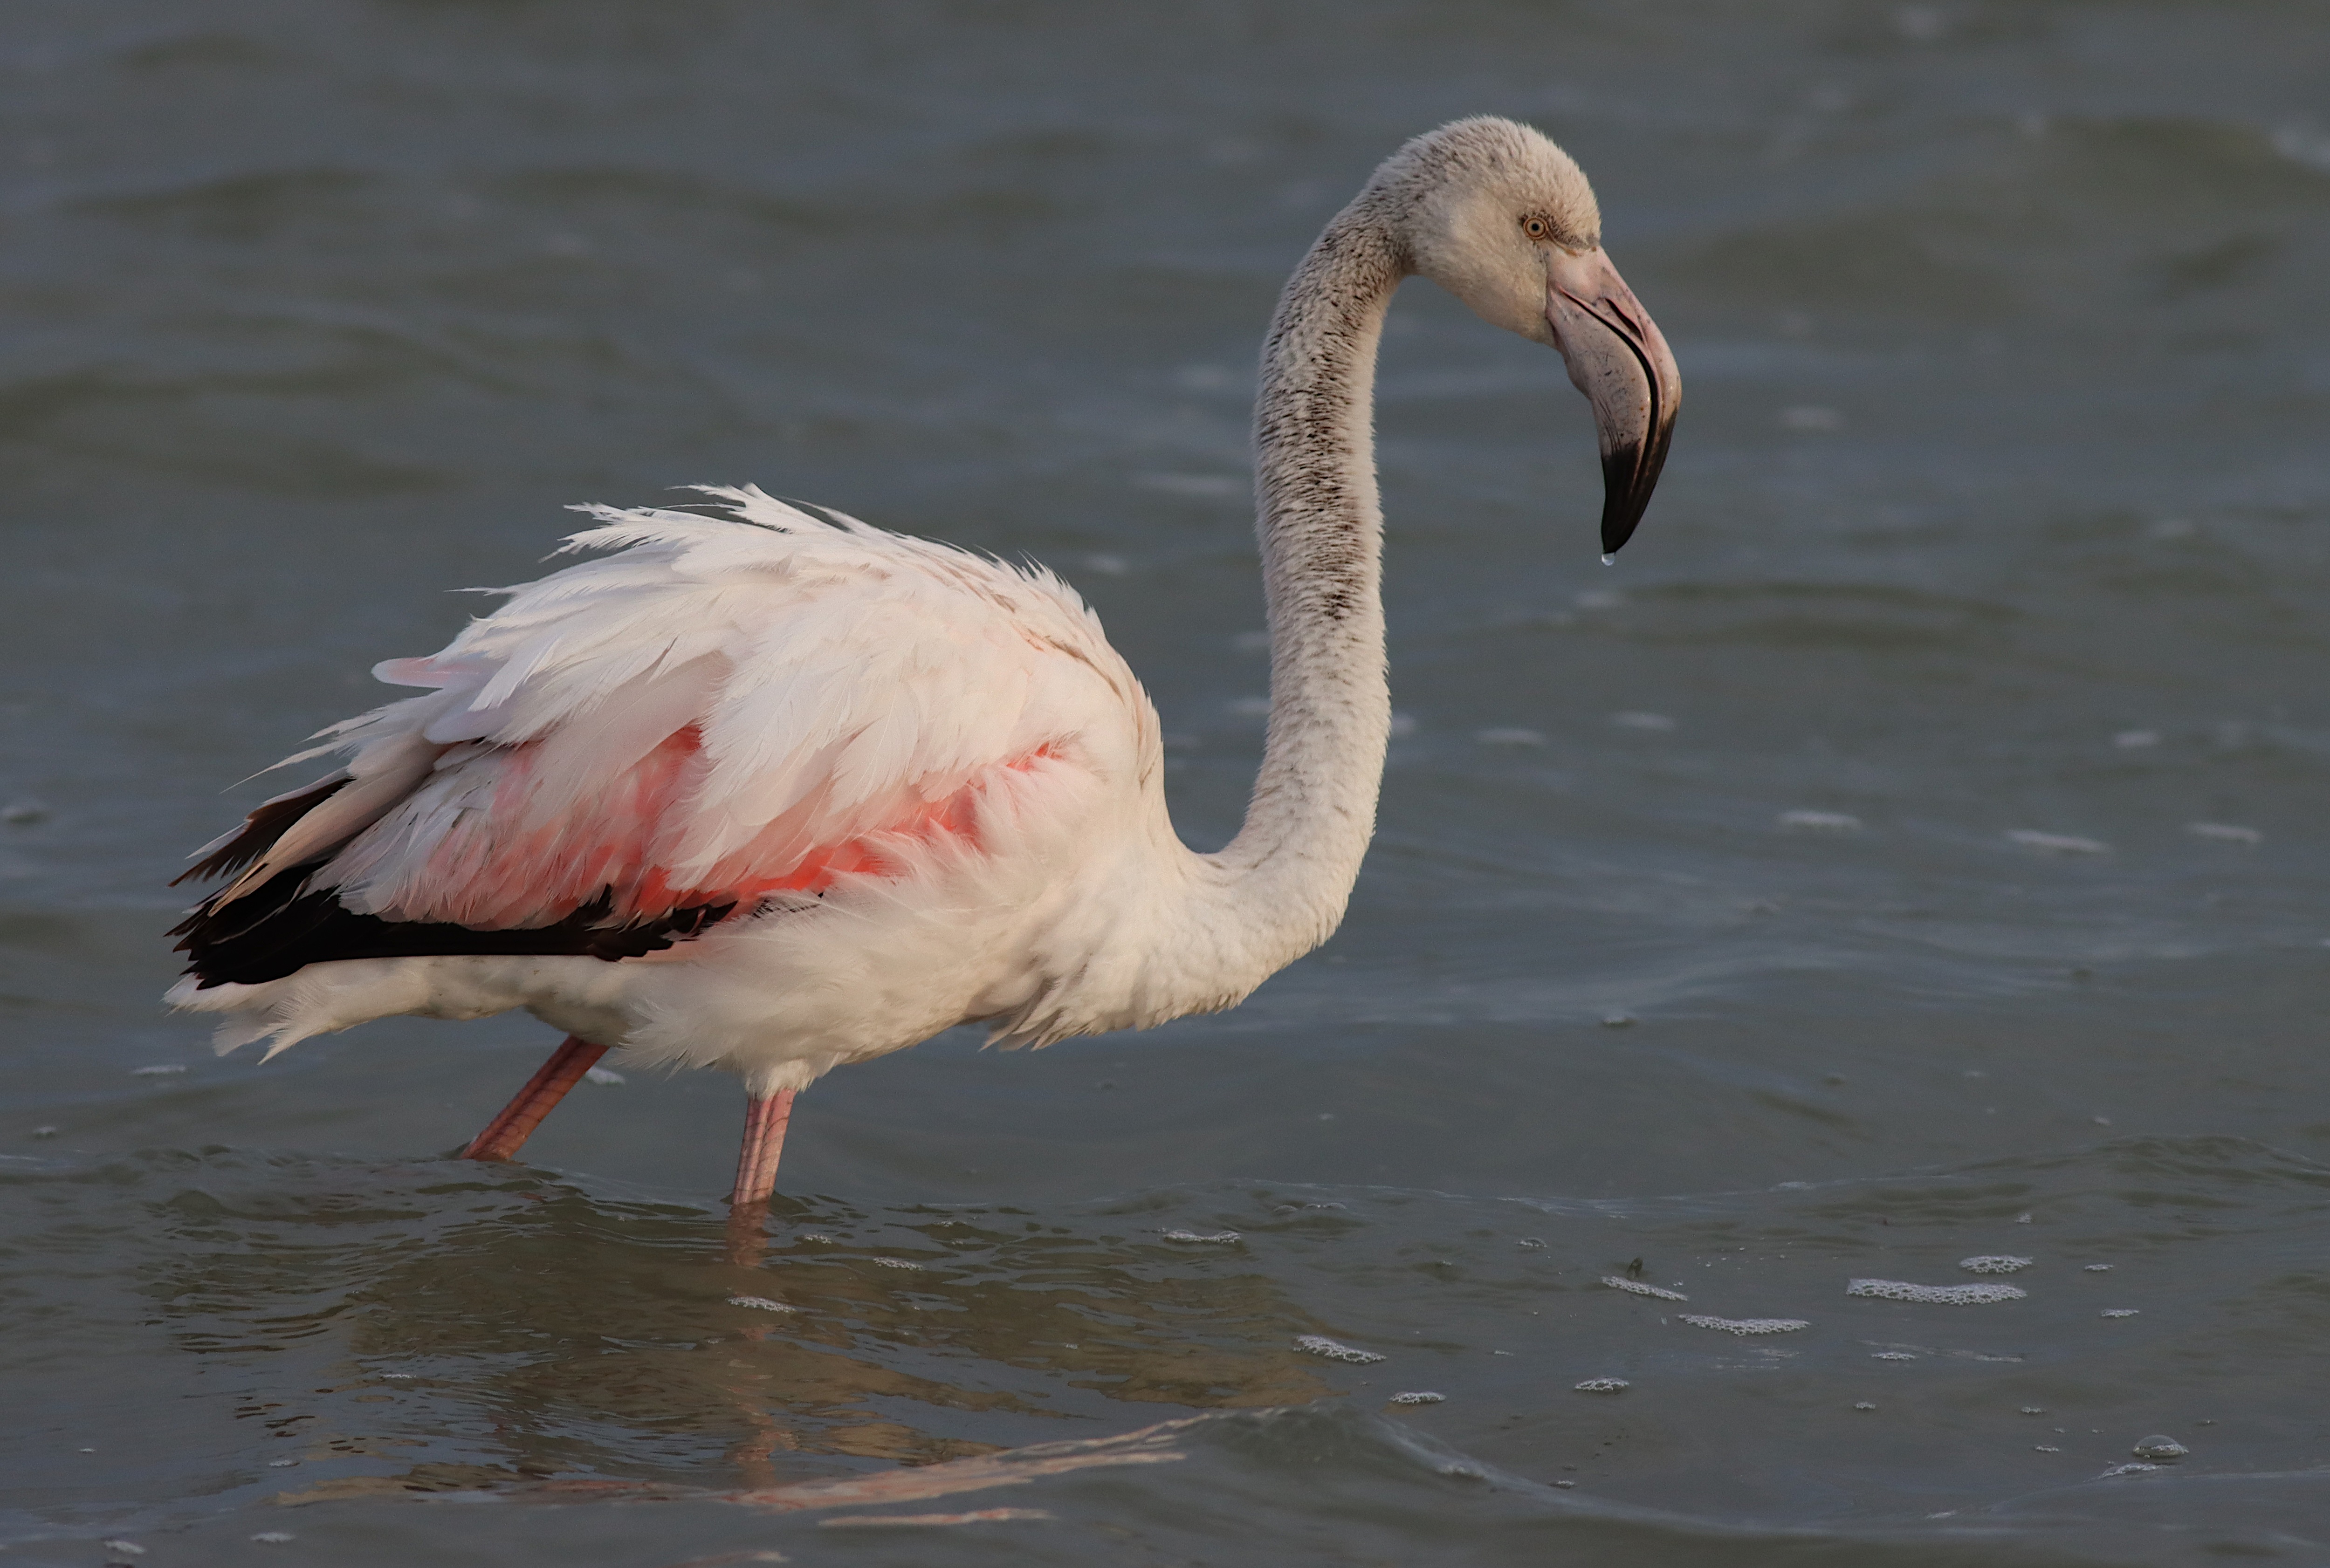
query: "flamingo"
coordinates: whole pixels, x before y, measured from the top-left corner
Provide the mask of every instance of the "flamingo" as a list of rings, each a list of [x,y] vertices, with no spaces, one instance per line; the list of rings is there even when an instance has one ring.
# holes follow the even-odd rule
[[[795,1095],[833,1068],[907,1047],[963,1022],[986,1024],[991,1044],[1029,1046],[1228,1008],[1337,929],[1372,834],[1389,726],[1371,417],[1375,356],[1390,297],[1407,275],[1434,279],[1492,325],[1558,349],[1595,413],[1605,484],[1600,537],[1606,562],[1634,532],[1662,468],[1679,401],[1679,372],[1662,336],[1602,250],[1596,198],[1573,158],[1532,128],[1484,116],[1454,122],[1403,145],[1324,229],[1282,293],[1262,356],[1255,429],[1259,538],[1272,658],[1267,745],[1241,831],[1217,852],[1192,853],[1170,823],[1157,713],[1093,613],[1061,579],[744,487],[703,486],[695,509],[580,508],[596,521],[564,546],[593,556],[517,588],[432,656],[384,661],[374,675],[414,694],[332,726],[282,766],[336,753],[335,771],[268,802],[202,851],[186,876],[225,879],[175,930],[190,966],[166,1000],[219,1019],[217,1049],[265,1041],[267,1058],[307,1038],[393,1015],[470,1019],[525,1008],[568,1038],[465,1152],[506,1160],[608,1048],[641,1065],[722,1067],[741,1076],[749,1100],[731,1215],[770,1197]]]

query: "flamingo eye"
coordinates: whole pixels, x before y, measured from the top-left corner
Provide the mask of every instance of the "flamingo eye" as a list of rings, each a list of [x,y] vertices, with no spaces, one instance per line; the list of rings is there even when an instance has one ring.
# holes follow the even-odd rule
[[[1523,221],[1523,228],[1531,240],[1543,240],[1549,236],[1550,230],[1547,220],[1540,216],[1530,216]]]

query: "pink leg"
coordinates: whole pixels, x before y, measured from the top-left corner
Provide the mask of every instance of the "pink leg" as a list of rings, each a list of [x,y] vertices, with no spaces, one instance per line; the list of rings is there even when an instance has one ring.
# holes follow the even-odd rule
[[[787,1089],[766,1097],[750,1099],[734,1187],[730,1197],[733,1210],[764,1204],[772,1192],[795,1091]]]
[[[608,1049],[570,1035],[535,1074],[464,1150],[464,1158],[504,1161],[512,1158],[545,1118]]]

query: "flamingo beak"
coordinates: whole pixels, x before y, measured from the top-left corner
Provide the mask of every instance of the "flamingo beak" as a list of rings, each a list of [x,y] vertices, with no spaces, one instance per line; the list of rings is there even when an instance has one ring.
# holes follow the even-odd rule
[[[1594,408],[1605,486],[1601,536],[1605,560],[1631,538],[1646,508],[1665,459],[1680,400],[1680,371],[1660,331],[1604,251],[1597,248],[1580,256],[1556,250],[1549,268],[1547,317],[1573,383]]]

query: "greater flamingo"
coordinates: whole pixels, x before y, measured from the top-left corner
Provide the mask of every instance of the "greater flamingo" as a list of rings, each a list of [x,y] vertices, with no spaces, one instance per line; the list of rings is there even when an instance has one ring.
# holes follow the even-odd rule
[[[1371,835],[1389,725],[1371,423],[1374,365],[1385,310],[1405,276],[1429,277],[1492,325],[1558,349],[1596,417],[1606,486],[1600,542],[1614,553],[1635,529],[1662,468],[1677,408],[1680,374],[1662,335],[1603,252],[1596,197],[1574,160],[1530,128],[1475,117],[1405,145],[1324,229],[1282,294],[1263,354],[1255,422],[1259,534],[1273,665],[1266,750],[1242,830],[1217,853],[1191,853],[1169,822],[1157,714],[1093,615],[1060,579],[776,500],[754,488],[708,487],[706,512],[601,509],[565,549],[612,552],[520,587],[438,654],[377,666],[382,681],[427,691],[333,726],[290,762],[336,751],[344,767],[257,808],[186,874],[231,877],[175,930],[191,967],[167,1000],[222,1018],[218,1048],[266,1040],[268,1057],[305,1038],[394,1014],[469,1019],[524,1007],[570,1036],[467,1153],[506,1159],[609,1046],[640,1063],[724,1067],[743,1076],[750,1101],[734,1212],[769,1197],[794,1094],[836,1066],[905,1048],[964,1021],[988,1024],[993,1043],[1028,1046],[1230,1007],[1338,927]]]

